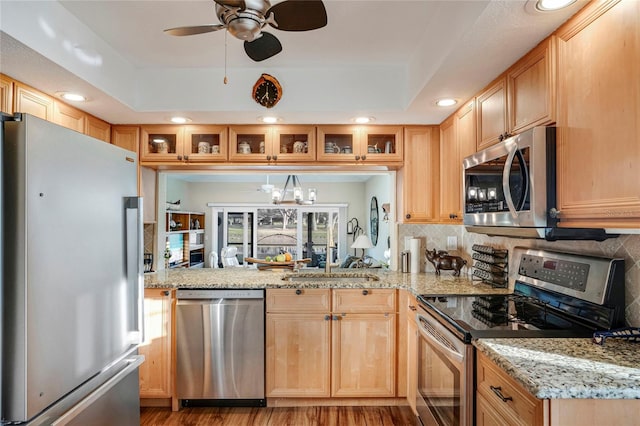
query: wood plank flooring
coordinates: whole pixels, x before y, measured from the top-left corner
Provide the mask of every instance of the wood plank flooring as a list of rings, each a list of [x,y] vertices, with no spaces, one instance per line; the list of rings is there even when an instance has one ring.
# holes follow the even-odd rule
[[[141,426],[199,426],[208,425],[251,426],[414,426],[415,417],[408,406],[358,406],[352,407],[342,406],[338,407],[329,406],[327,407],[264,407],[260,408],[238,407],[195,407],[183,408],[177,412],[173,412],[168,408],[141,408]]]

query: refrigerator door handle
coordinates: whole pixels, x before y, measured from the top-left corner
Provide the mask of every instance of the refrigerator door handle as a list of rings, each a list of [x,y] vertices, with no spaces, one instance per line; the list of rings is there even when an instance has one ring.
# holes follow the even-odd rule
[[[145,358],[143,355],[137,355],[125,360],[128,364],[125,368],[112,377],[81,401],[51,424],[53,426],[62,426],[67,424],[80,415],[85,410],[104,395],[116,385],[125,377],[134,371],[144,362]]]
[[[129,288],[131,292],[133,312],[131,318],[132,323],[129,328],[130,332],[130,342],[136,345],[141,344],[144,340],[144,315],[143,311],[144,301],[143,253],[143,208],[142,197],[126,197],[125,200],[125,259],[126,277]]]

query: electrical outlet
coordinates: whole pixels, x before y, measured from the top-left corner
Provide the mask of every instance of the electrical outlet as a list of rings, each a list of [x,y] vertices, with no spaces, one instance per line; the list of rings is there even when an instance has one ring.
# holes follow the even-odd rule
[[[447,250],[456,250],[457,248],[457,237],[455,236],[448,236],[447,239]]]

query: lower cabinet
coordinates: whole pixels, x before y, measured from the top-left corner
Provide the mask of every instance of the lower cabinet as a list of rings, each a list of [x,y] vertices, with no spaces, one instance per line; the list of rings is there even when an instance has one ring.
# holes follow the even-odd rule
[[[416,317],[415,313],[417,308],[417,302],[414,296],[410,296],[408,306],[404,307],[407,311],[407,341],[406,345],[407,349],[407,389],[406,391],[408,403],[415,415],[418,416],[416,404],[418,380],[418,326],[416,322]]]
[[[139,348],[138,353],[145,356],[145,360],[139,368],[141,405],[146,405],[144,399],[166,399],[166,405],[170,405],[174,389],[173,358],[175,344],[173,327],[174,327],[175,298],[173,289],[145,289],[144,306],[144,323],[145,341]]]
[[[640,399],[537,399],[485,355],[477,351],[476,388],[476,426],[501,425],[589,426],[612,425],[621,426],[638,424],[638,413],[640,413]]]
[[[317,397],[395,397],[396,345],[396,305],[395,290],[381,289],[267,289],[266,347],[266,397]]]

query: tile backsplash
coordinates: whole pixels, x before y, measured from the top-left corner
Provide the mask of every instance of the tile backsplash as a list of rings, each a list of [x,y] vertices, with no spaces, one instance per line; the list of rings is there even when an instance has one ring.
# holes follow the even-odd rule
[[[460,256],[467,260],[467,264],[461,273],[472,274],[472,263],[471,257],[473,244],[481,244],[507,250],[511,253],[514,247],[521,246],[602,256],[616,258],[623,258],[625,262],[625,301],[626,307],[625,314],[627,325],[640,328],[640,234],[624,235],[601,242],[593,241],[560,241],[552,242],[541,240],[500,237],[492,237],[481,234],[470,233],[461,225],[402,225],[398,226],[398,253],[405,249],[404,245],[405,237],[413,237],[421,239],[421,254],[427,249],[446,250],[448,237],[456,237],[458,250],[448,250],[450,254]],[[434,272],[434,268],[422,254],[420,261],[421,271]],[[441,273],[452,273],[452,271],[445,271]]]

